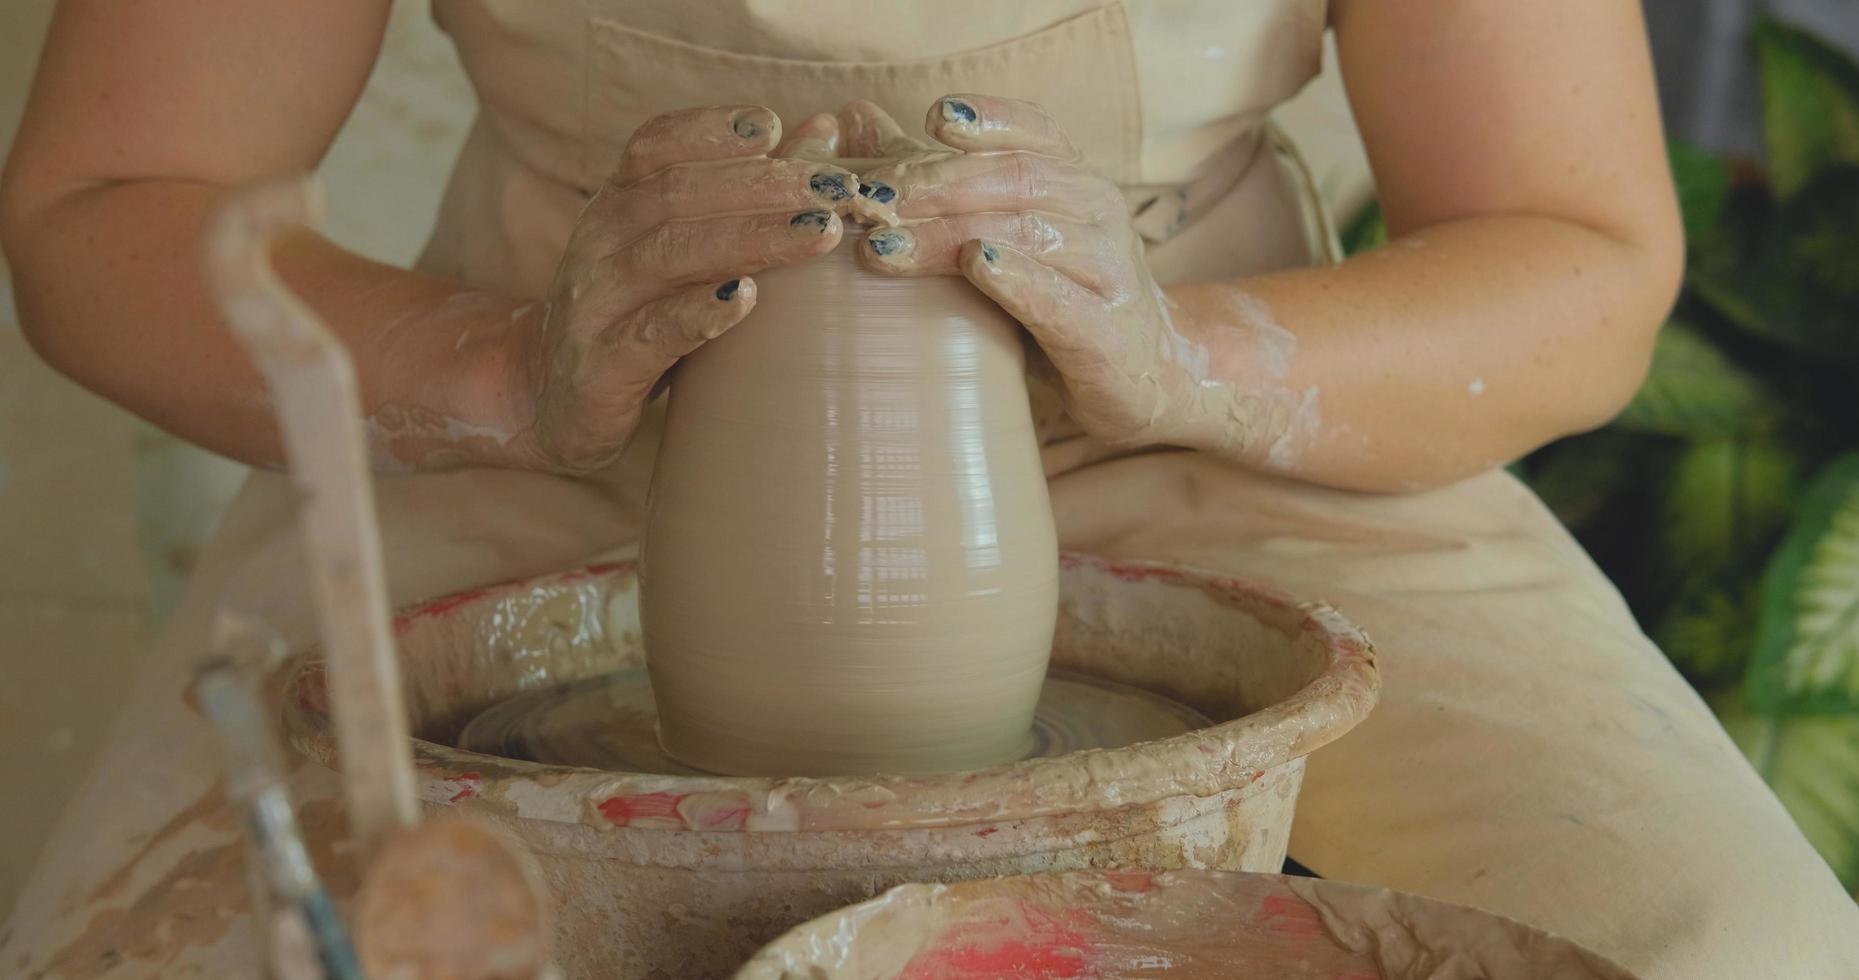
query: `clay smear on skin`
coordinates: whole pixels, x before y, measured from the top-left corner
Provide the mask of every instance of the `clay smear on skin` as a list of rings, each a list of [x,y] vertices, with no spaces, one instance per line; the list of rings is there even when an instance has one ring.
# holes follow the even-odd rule
[[[379,472],[398,473],[463,464],[469,460],[474,443],[489,443],[474,448],[504,447],[514,435],[507,431],[442,414],[422,406],[391,403],[379,406],[364,419],[371,464]],[[458,331],[452,349],[459,352],[474,344],[495,344],[537,308],[536,302],[518,307],[504,323],[485,315],[502,302],[491,294],[475,291],[454,292],[436,312],[403,315],[389,322],[375,342],[390,352],[397,335],[407,332]]]
[[[469,450],[473,442],[488,442],[502,449],[514,435],[494,427],[478,425],[415,406],[388,404],[366,418],[365,425],[373,466],[381,472],[410,472],[416,469],[460,465],[470,460]]]
[[[1256,428],[1260,440],[1269,440],[1264,462],[1267,467],[1281,471],[1294,470],[1302,451],[1314,440],[1321,423],[1318,388],[1312,384],[1301,391],[1285,386],[1297,345],[1296,336],[1276,321],[1270,307],[1263,299],[1235,289],[1228,297],[1234,326],[1249,332],[1254,358],[1266,377],[1257,385],[1264,397],[1255,403]]]
[[[1264,300],[1235,289],[1230,295],[1231,305],[1236,317],[1237,324],[1252,333],[1257,359],[1269,379],[1282,380],[1289,374],[1291,361],[1297,347],[1296,335],[1276,322],[1269,306]]]
[[[1180,306],[1158,285],[1151,284],[1162,324],[1162,343],[1160,352],[1165,363],[1170,363],[1184,371],[1195,386],[1204,387],[1218,383],[1211,380],[1211,356],[1205,345],[1183,336],[1174,324],[1173,313]]]
[[[1285,385],[1297,347],[1296,335],[1275,321],[1268,303],[1257,297],[1235,290],[1228,297],[1229,317],[1219,326],[1246,332],[1250,347],[1250,362],[1257,365],[1261,377],[1238,381],[1212,378],[1208,348],[1181,335],[1173,320],[1174,301],[1157,286],[1158,305],[1162,315],[1164,336],[1159,349],[1164,361],[1183,372],[1187,382],[1164,392],[1165,402],[1157,407],[1158,416],[1166,410],[1176,412],[1188,430],[1206,432],[1222,450],[1243,455],[1263,454],[1263,465],[1278,471],[1294,471],[1304,449],[1313,442],[1321,426],[1320,393],[1314,384],[1300,391]]]
[[[462,349],[468,342],[496,340],[505,330],[501,325],[494,329],[472,329],[490,320],[485,314],[504,302],[492,294],[472,289],[450,293],[443,304],[434,309],[406,312],[389,320],[378,333],[373,343],[390,348],[397,335],[409,331],[423,334],[429,331],[442,330],[452,324],[463,320],[454,350]],[[378,285],[374,290],[364,291],[355,298],[359,301],[368,299],[371,293],[385,291],[386,287]]]
[[[898,216],[893,206],[859,194],[854,194],[848,202],[851,216],[858,221],[876,227],[896,228],[904,224]]]

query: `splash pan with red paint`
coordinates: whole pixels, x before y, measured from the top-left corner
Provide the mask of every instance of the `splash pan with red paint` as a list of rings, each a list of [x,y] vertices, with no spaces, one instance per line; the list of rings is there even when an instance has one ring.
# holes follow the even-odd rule
[[[801,925],[765,948],[737,973],[735,980],[1130,980],[1145,978],[1210,980],[1634,980],[1624,969],[1571,943],[1501,916],[1386,890],[1338,882],[1261,874],[1188,871],[1164,873],[1105,871],[1010,877],[945,885],[907,885]]]
[[[1075,676],[1135,688],[1187,706],[1212,723],[1172,737],[955,773],[831,778],[748,778],[537,762],[456,748],[469,721],[514,697],[643,668],[634,567],[612,564],[442,598],[401,612],[395,628],[424,799],[430,806],[467,809],[503,825],[532,850],[556,894],[565,971],[572,977],[726,977],[760,946],[799,922],[903,883],[959,880],[1083,868],[1276,870],[1283,860],[1306,756],[1348,731],[1372,709],[1379,686],[1368,640],[1332,609],[1238,580],[1179,568],[1066,555],[1052,665]],[[283,723],[293,746],[317,763],[336,765],[320,659],[311,651],[288,673]]]

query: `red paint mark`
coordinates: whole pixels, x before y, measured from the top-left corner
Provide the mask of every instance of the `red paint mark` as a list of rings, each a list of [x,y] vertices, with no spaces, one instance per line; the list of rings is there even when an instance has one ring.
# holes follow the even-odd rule
[[[1002,978],[1023,978],[1027,980],[1064,980],[1089,976],[1083,951],[1075,948],[1062,948],[1026,941],[1003,941],[984,945],[964,946],[933,950],[915,957],[899,975],[900,980],[995,980]]]
[[[1273,931],[1282,935],[1304,937],[1314,937],[1322,932],[1321,922],[1316,911],[1302,900],[1290,895],[1267,895],[1261,903],[1257,917],[1258,921],[1269,924]]]
[[[708,811],[698,820],[697,828],[705,830],[741,831],[751,808],[744,804],[739,806],[720,808]]]
[[[977,831],[973,835],[981,838],[985,838],[999,831],[998,827],[991,826]]]
[[[1121,581],[1133,583],[1147,581],[1156,581],[1166,584],[1177,584],[1187,578],[1186,573],[1179,569],[1162,566],[1131,564],[1116,562],[1107,562],[1098,566],[1104,571]]]
[[[1260,782],[1265,774],[1264,771],[1257,771],[1250,776],[1248,780],[1251,783],[1256,783]]]
[[[685,795],[666,792],[656,792],[612,797],[597,803],[598,810],[613,825],[623,827],[642,820],[670,820],[682,824],[684,820],[678,810],[678,804]]]
[[[676,793],[663,791],[611,797],[596,803],[597,810],[615,827],[635,826],[656,829],[686,829],[702,831],[743,831],[752,808],[746,795],[739,793]]]
[[[1061,567],[1068,570],[1082,568],[1095,569],[1125,582],[1157,581],[1163,584],[1193,586],[1225,606],[1247,609],[1261,606],[1277,610],[1289,609],[1298,605],[1297,601],[1273,590],[1242,579],[1196,572],[1176,566],[1119,561],[1072,553],[1062,553]]]
[[[1134,582],[1156,577],[1173,577],[1181,574],[1163,566],[1130,563],[1087,554],[1066,552],[1061,554],[1060,563],[1062,569],[1073,570],[1082,568],[1100,571],[1127,582]]]
[[[420,620],[446,614],[466,605],[488,597],[495,591],[494,586],[455,593],[434,599],[405,611],[394,619],[394,628],[397,635],[402,634]]]
[[[1098,975],[1088,958],[1089,941],[1083,933],[1068,925],[1066,919],[1088,924],[1088,915],[1058,916],[1040,906],[1022,905],[1021,916],[955,924],[938,937],[936,945],[913,958],[899,975],[899,980],[994,980],[1005,977],[1020,980],[1068,980]]]
[[[479,797],[482,786],[482,776],[476,772],[465,772],[444,780],[446,788],[454,791],[447,801],[451,805],[468,798]]]

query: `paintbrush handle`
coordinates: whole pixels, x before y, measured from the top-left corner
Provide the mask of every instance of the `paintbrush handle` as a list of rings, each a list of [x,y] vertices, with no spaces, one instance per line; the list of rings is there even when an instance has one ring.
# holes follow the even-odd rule
[[[379,533],[366,457],[360,402],[352,362],[343,346],[310,309],[283,285],[269,262],[268,246],[280,234],[314,220],[321,198],[312,182],[301,181],[255,188],[229,203],[216,219],[206,246],[206,273],[233,332],[267,380],[281,427],[292,482],[303,498],[300,521],[327,670],[332,713],[353,836],[366,854],[386,832],[415,823],[418,814],[407,719],[390,631]]]

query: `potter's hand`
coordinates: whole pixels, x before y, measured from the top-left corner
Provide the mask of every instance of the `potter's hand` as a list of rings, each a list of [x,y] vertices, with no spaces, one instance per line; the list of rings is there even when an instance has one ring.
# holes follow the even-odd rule
[[[1086,170],[1077,149],[1044,110],[1031,103],[978,95],[950,95],[931,106],[925,129],[943,148],[928,147],[860,175],[865,194],[895,196],[893,205],[905,226],[872,231],[860,260],[873,271],[902,275],[963,275],[1025,325],[1060,376],[1060,388],[1071,416],[1091,435],[1116,445],[1174,441],[1199,413],[1189,410],[1207,370],[1202,350],[1175,331],[1165,297],[1149,275],[1124,197],[1113,183]],[[897,127],[887,119],[869,128],[890,134]]]
[[[533,406],[533,419],[522,434],[527,456],[545,470],[585,473],[607,464],[623,451],[661,379],[680,358],[739,323],[756,304],[753,273],[825,254],[841,239],[841,212],[859,185],[848,171],[818,161],[770,158],[780,138],[780,121],[769,109],[749,106],[695,108],[654,118],[635,131],[613,175],[586,205],[570,238],[536,330],[522,331],[524,348],[517,358],[516,392]]]

